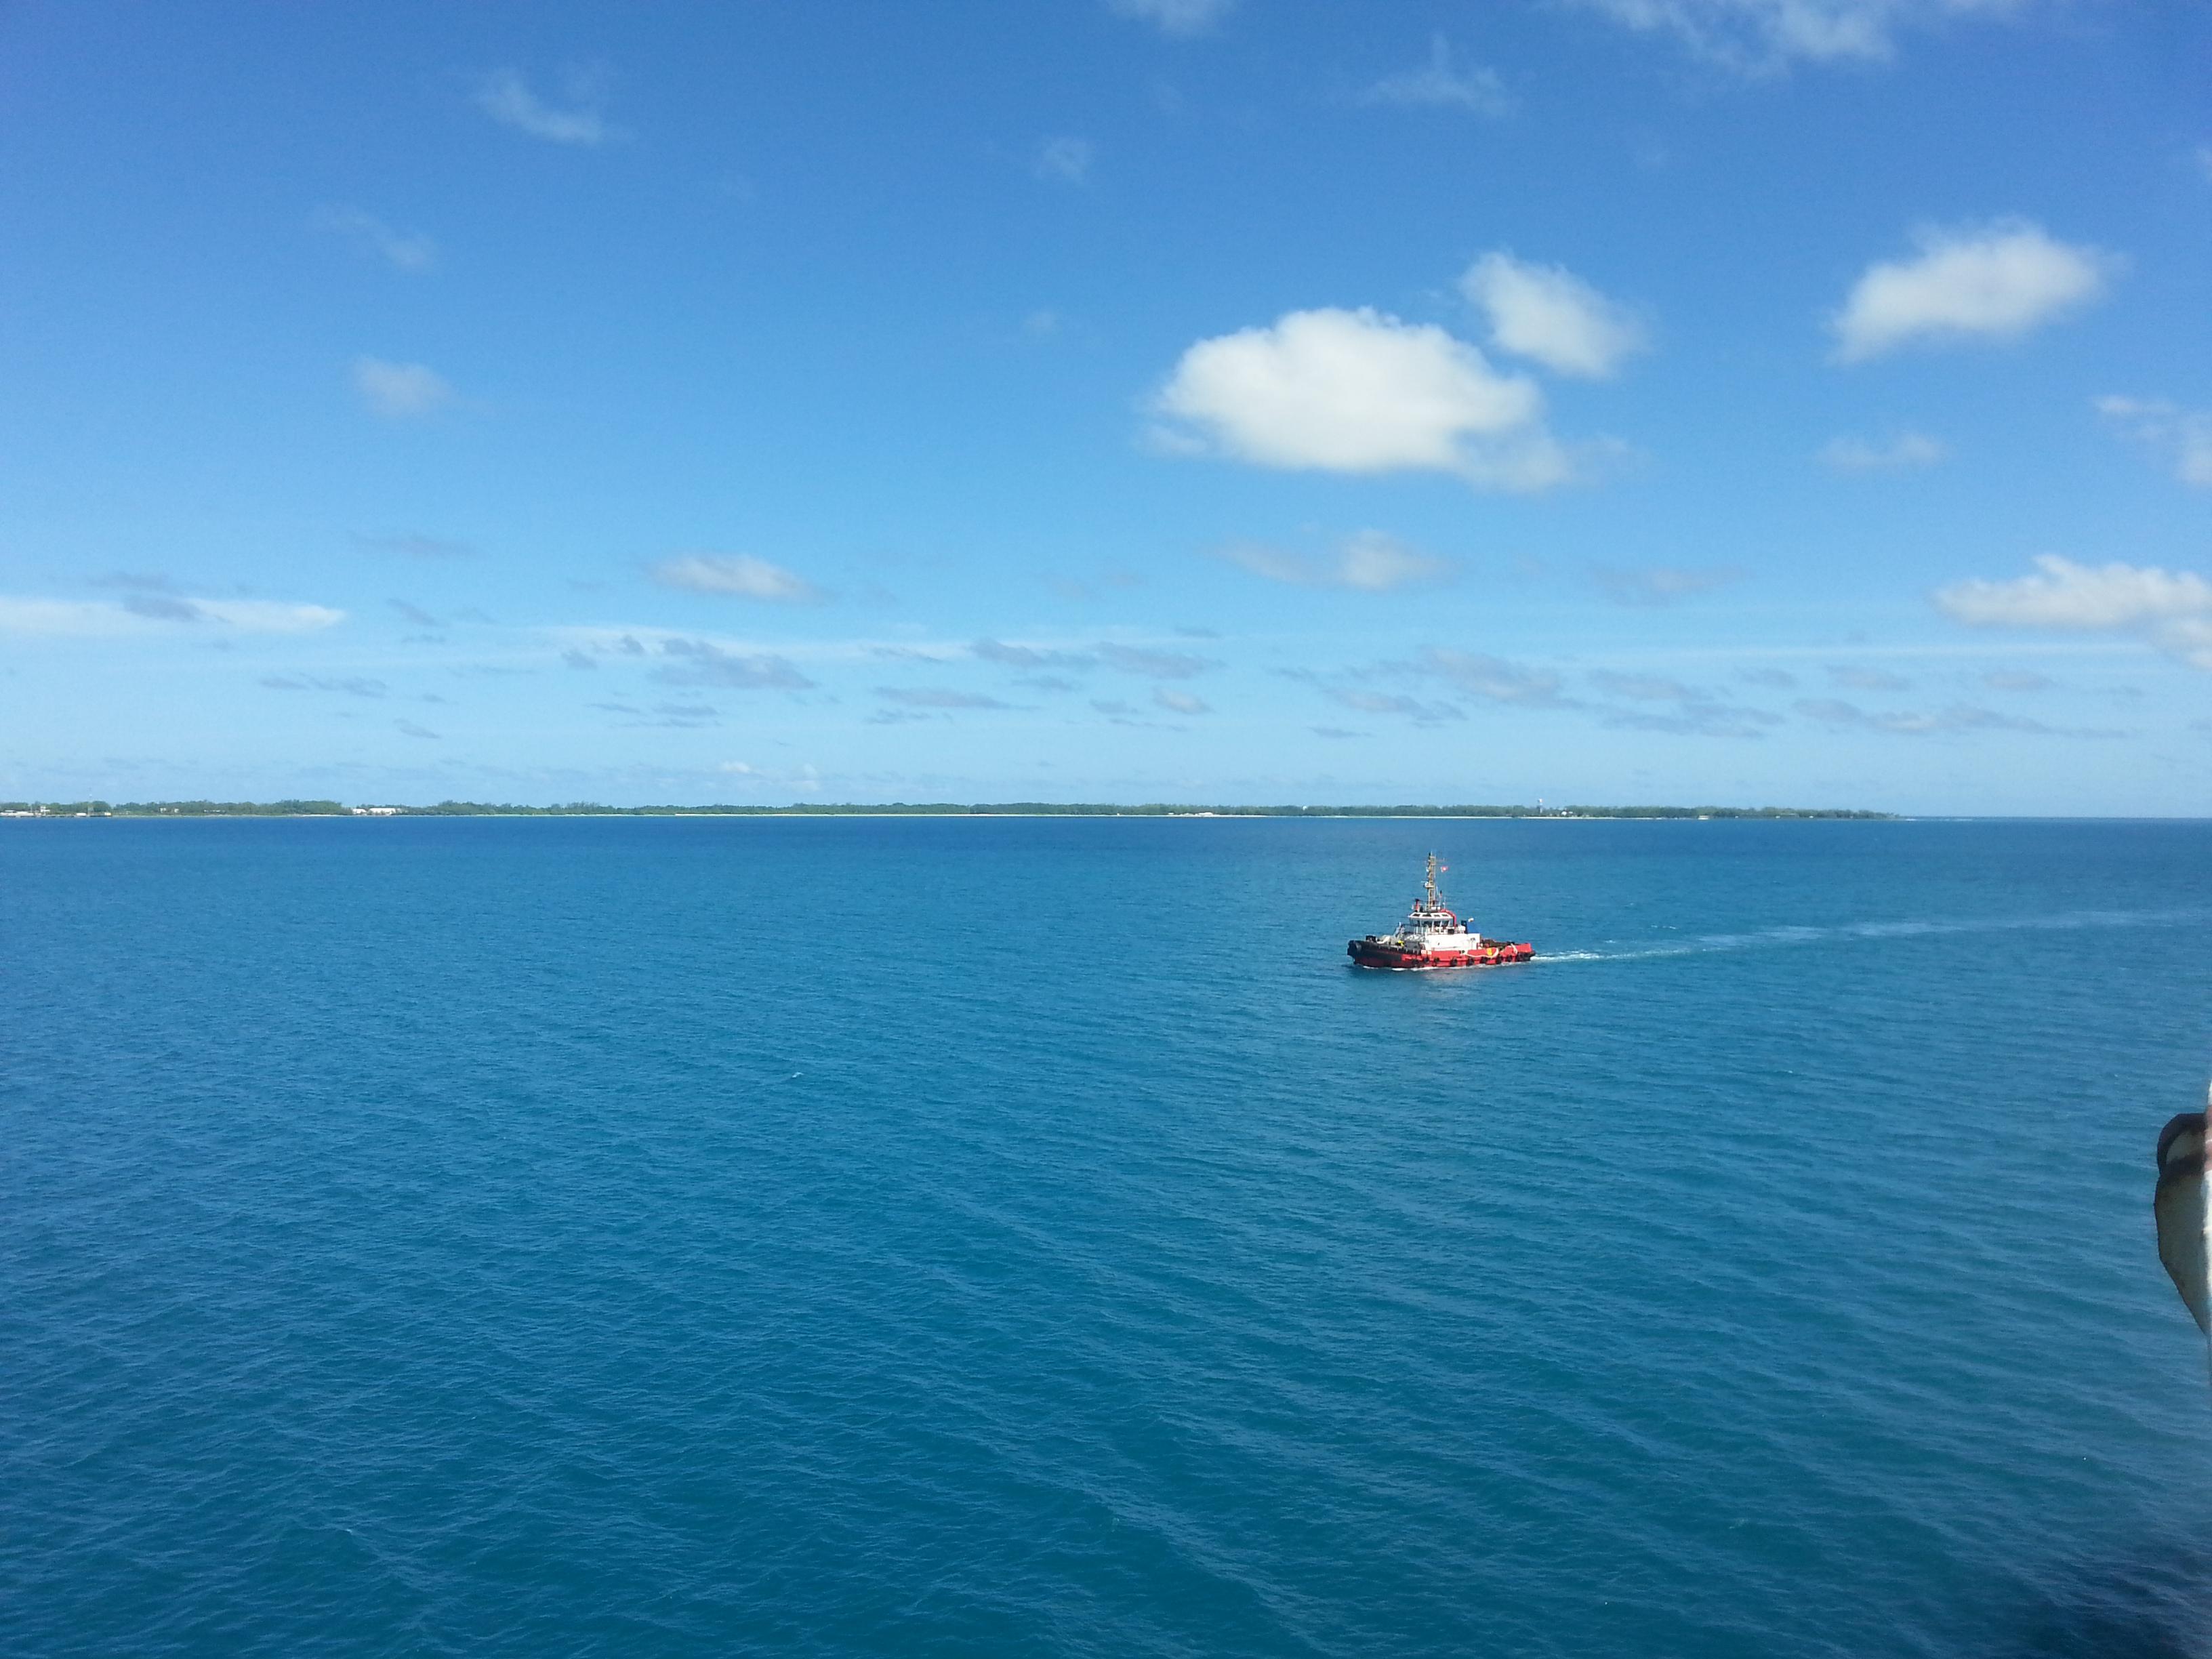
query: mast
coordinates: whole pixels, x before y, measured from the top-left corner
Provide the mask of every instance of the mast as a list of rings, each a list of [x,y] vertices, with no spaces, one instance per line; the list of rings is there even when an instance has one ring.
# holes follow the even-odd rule
[[[1425,896],[1427,903],[1431,906],[1440,906],[1442,902],[1437,884],[1437,855],[1431,852],[1428,854],[1425,883]]]

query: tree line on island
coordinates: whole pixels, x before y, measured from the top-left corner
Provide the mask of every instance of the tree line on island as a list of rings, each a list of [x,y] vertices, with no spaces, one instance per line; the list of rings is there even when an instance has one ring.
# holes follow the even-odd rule
[[[973,817],[1007,816],[1396,818],[1891,819],[1898,815],[1863,810],[1776,807],[1622,805],[1532,806],[1522,805],[1261,805],[1020,802],[983,804],[934,803],[652,805],[625,807],[585,801],[544,806],[447,800],[429,805],[361,805],[320,799],[285,799],[269,802],[172,801],[168,802],[0,802],[0,817],[822,817],[860,816]]]

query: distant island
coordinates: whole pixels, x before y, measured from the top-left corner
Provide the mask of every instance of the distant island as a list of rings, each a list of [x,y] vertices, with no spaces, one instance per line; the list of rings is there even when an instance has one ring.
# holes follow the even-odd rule
[[[1729,819],[1892,820],[1899,815],[1853,809],[1722,806],[1461,805],[1218,805],[1024,802],[981,804],[932,803],[658,805],[624,807],[587,802],[543,806],[447,800],[431,805],[350,805],[332,800],[286,799],[270,802],[0,802],[0,817],[1121,817],[1378,818]]]

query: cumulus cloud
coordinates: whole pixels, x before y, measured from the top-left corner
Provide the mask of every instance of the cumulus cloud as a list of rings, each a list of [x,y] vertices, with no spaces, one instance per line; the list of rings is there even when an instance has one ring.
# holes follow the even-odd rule
[[[1748,73],[1771,73],[1795,62],[1886,61],[1893,54],[1899,30],[1971,16],[2000,17],[2020,9],[2023,0],[1577,0],[1580,4],[1641,33],[1669,34],[1701,58]]]
[[[1359,474],[1427,470],[1455,474],[1479,486],[1535,490],[1565,481],[1571,470],[1565,452],[1544,428],[1542,393],[1531,380],[1497,371],[1479,350],[1434,325],[1409,324],[1370,309],[1326,308],[1287,313],[1274,324],[1200,341],[1188,349],[1154,404],[1171,423],[1159,434],[1165,443],[1188,452],[1218,453],[1262,466]]]
[[[1852,436],[1841,436],[1831,441],[1818,454],[1821,463],[1833,471],[1852,473],[1917,469],[1935,465],[1948,458],[1949,449],[1938,440],[1908,429],[1879,442]]]
[[[814,603],[824,597],[817,588],[795,573],[757,557],[744,555],[693,554],[662,561],[649,568],[649,578],[662,586],[698,592],[777,602]]]
[[[1205,33],[1231,12],[1237,0],[1109,0],[1110,10],[1124,17],[1152,23],[1170,35],[1188,36]]]
[[[397,362],[365,356],[356,360],[352,372],[355,386],[371,410],[387,418],[402,419],[426,416],[453,403],[455,393],[447,380],[423,364]]]
[[[340,238],[363,254],[381,259],[397,270],[411,274],[429,270],[436,264],[437,248],[431,238],[419,232],[402,232],[358,206],[334,205],[319,208],[310,221],[315,228]]]
[[[2094,404],[2099,414],[2129,435],[2168,455],[2179,481],[2198,488],[2212,488],[2212,413],[2183,409],[2168,401],[2112,395],[2095,398]]]
[[[1450,44],[1441,32],[1432,36],[1429,59],[1419,67],[1382,78],[1362,91],[1361,103],[1407,106],[1455,107],[1499,118],[1511,112],[1515,103],[1495,70],[1479,64],[1455,65]]]
[[[1632,607],[1657,607],[1668,605],[1717,589],[1741,579],[1743,573],[1734,567],[1613,568],[1600,567],[1591,572],[1593,577],[1613,602]]]
[[[1078,137],[1060,136],[1046,140],[1039,148],[1030,165],[1034,175],[1043,180],[1069,184],[1085,183],[1096,155],[1096,146],[1090,141]]]
[[[1975,579],[1955,583],[1936,591],[1936,604],[1957,620],[1976,626],[2099,630],[2132,628],[2173,618],[2212,613],[2212,583],[2197,574],[2114,562],[2100,567],[2083,566],[2053,554],[2036,557],[2037,574],[2005,580]]]
[[[604,118],[599,89],[590,77],[577,77],[570,90],[570,102],[565,106],[555,105],[538,96],[520,70],[507,67],[489,73],[480,83],[474,100],[479,109],[495,121],[521,133],[547,142],[588,147],[598,146],[622,134]]]
[[[64,600],[0,595],[0,633],[69,637],[113,637],[197,630],[212,634],[297,635],[320,631],[344,619],[344,611],[321,605],[245,599],[195,599],[149,592],[120,602]]]
[[[1501,350],[1530,359],[1563,374],[1600,379],[1612,374],[1625,358],[1645,345],[1643,330],[1627,312],[1566,269],[1522,261],[1503,251],[1493,251],[1476,260],[1460,279],[1462,294],[1486,315],[1492,345]]]
[[[1332,587],[1379,592],[1443,579],[1450,569],[1443,562],[1422,553],[1381,531],[1365,529],[1343,538],[1331,553],[1320,558],[1257,543],[1236,543],[1221,549],[1218,556],[1257,575],[1289,585],[1312,587]]]
[[[671,636],[659,641],[659,653],[678,660],[653,672],[654,678],[669,684],[696,687],[723,687],[739,690],[806,690],[814,684],[788,660],[771,653],[732,652],[709,641]]]
[[[1830,325],[1836,339],[1835,360],[1845,363],[1862,362],[1909,344],[2014,339],[2096,300],[2121,262],[2096,247],[2059,243],[2033,222],[2012,218],[1983,225],[1924,228],[1915,234],[1920,252],[1910,260],[1876,263],[1862,274]]]
[[[2093,568],[2051,554],[2034,558],[2035,573],[2010,580],[1972,579],[1937,589],[1934,603],[1954,619],[1975,627],[2123,634],[2138,637],[2197,668],[2212,671],[2212,581],[2196,573],[2113,562]]]

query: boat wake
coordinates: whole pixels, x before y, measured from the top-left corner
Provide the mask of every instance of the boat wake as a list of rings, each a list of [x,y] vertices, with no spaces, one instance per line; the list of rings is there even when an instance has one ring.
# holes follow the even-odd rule
[[[1571,950],[1546,952],[1535,957],[1536,963],[1632,961],[1812,945],[2022,931],[2075,931],[2101,928],[2174,926],[2212,921],[2212,910],[2200,908],[2154,912],[2087,910],[2067,914],[1991,919],[1879,921],[1825,927],[1782,927],[1733,933],[1718,933],[1618,949]]]

